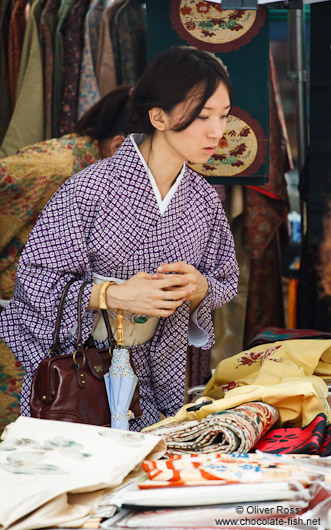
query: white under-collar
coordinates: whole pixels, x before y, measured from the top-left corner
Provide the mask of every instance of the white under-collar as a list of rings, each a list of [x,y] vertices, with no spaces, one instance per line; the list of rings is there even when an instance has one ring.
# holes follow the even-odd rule
[[[174,183],[162,201],[160,192],[158,188],[154,177],[145,160],[142,155],[138,146],[144,139],[146,135],[140,134],[131,134],[130,138],[135,149],[141,161],[145,168],[153,189],[160,211],[161,215],[163,215],[167,208],[172,198],[176,192],[184,175],[186,167],[185,161],[181,170]]]

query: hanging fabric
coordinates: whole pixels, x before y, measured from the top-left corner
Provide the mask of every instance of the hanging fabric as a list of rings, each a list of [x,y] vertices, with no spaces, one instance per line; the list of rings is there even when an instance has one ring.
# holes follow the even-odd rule
[[[33,0],[30,15],[26,27],[20,60],[20,64],[19,73],[17,79],[16,101],[14,110],[4,139],[0,151],[0,157],[5,157],[14,153],[23,146],[41,141],[44,137],[43,75],[41,54],[38,30],[41,13],[44,4],[44,0]]]
[[[39,30],[40,40],[40,44],[42,52],[43,70],[44,96],[44,115],[45,119],[44,128],[44,139],[50,139],[52,136],[52,102],[53,80],[54,50],[54,45],[53,43],[55,31],[58,21],[58,10],[60,6],[60,0],[47,0],[41,16]]]
[[[8,43],[9,19],[9,8],[11,4],[11,0],[3,0],[0,5],[0,92],[1,96],[0,101],[0,146],[10,121],[11,111],[11,107],[9,91],[8,64],[8,51],[7,47]]]
[[[103,12],[110,0],[92,0],[86,15],[84,27],[84,46],[81,67],[79,88],[78,101],[78,108],[77,113],[79,118],[100,99],[100,94],[96,75],[98,40]]]
[[[78,91],[79,87],[80,69],[83,51],[83,33],[85,16],[90,0],[77,0],[70,10],[70,12],[63,25],[63,60],[60,99],[59,130],[60,135],[66,134],[71,132],[77,121]]]
[[[112,31],[112,40],[114,53],[117,78],[119,84],[134,84],[142,73],[146,65],[146,10],[144,4],[141,0],[127,0],[115,13]]]
[[[62,80],[63,58],[63,29],[66,19],[69,15],[70,11],[76,0],[61,0],[60,7],[58,13],[58,22],[55,30],[54,51],[53,76],[53,80],[52,111],[52,137],[59,137],[59,116],[61,108],[61,90]]]
[[[10,92],[11,108],[14,110],[16,98],[16,90],[20,64],[21,53],[23,42],[26,26],[26,18],[25,9],[27,4],[27,0],[15,0],[12,9],[9,30],[8,53],[9,84]]]
[[[96,74],[101,98],[117,86],[118,82],[116,74],[115,61],[111,33],[112,23],[114,15],[119,6],[123,3],[124,0],[113,0],[107,7],[102,16],[99,39],[98,41]]]

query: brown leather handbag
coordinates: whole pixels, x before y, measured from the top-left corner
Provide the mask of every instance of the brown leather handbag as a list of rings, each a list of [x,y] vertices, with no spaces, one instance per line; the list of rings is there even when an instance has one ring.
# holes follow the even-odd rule
[[[83,291],[88,282],[83,282],[78,295],[77,339],[76,348],[73,354],[60,355],[59,333],[65,299],[69,288],[76,279],[71,279],[65,287],[60,302],[56,320],[53,344],[48,355],[39,365],[34,375],[30,400],[31,415],[36,418],[47,419],[106,426],[110,426],[111,417],[104,379],[104,375],[109,369],[111,363],[112,349],[116,345],[106,311],[101,310],[107,330],[109,344],[109,348],[97,349],[91,336],[85,345],[82,344],[81,332],[82,326],[81,316]],[[139,384],[138,382],[132,399],[130,409],[133,413],[135,419],[142,416],[139,404]]]

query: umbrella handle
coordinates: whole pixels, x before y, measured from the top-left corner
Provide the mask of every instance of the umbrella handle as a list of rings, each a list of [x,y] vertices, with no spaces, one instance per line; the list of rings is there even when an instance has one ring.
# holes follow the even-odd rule
[[[117,345],[123,346],[124,344],[124,338],[123,319],[123,311],[120,309],[118,309],[117,312]]]

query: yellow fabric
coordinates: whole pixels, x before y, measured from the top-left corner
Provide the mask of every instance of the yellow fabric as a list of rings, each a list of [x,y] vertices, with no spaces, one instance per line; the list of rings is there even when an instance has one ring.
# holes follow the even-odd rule
[[[10,299],[13,294],[16,271],[19,257],[32,228],[39,214],[48,201],[64,181],[72,175],[96,161],[100,159],[98,142],[86,137],[81,137],[74,134],[69,134],[59,138],[55,138],[24,147],[15,154],[0,160],[0,188],[4,192],[0,194],[0,298]]]
[[[331,379],[331,340],[320,340],[301,339],[295,340],[282,341],[258,346],[240,353],[219,363],[212,378],[206,387],[202,399],[209,397],[213,399],[213,403],[193,412],[186,411],[193,403],[183,406],[174,417],[167,418],[156,425],[161,426],[174,422],[178,422],[202,418],[214,412],[230,409],[243,403],[254,401],[262,401],[278,408],[280,415],[279,426],[294,427],[301,427],[310,423],[316,415],[322,412],[326,415],[327,422],[331,424],[331,411],[326,399],[328,394],[327,385],[320,376]],[[225,392],[222,386],[230,383],[234,386],[239,385]]]

